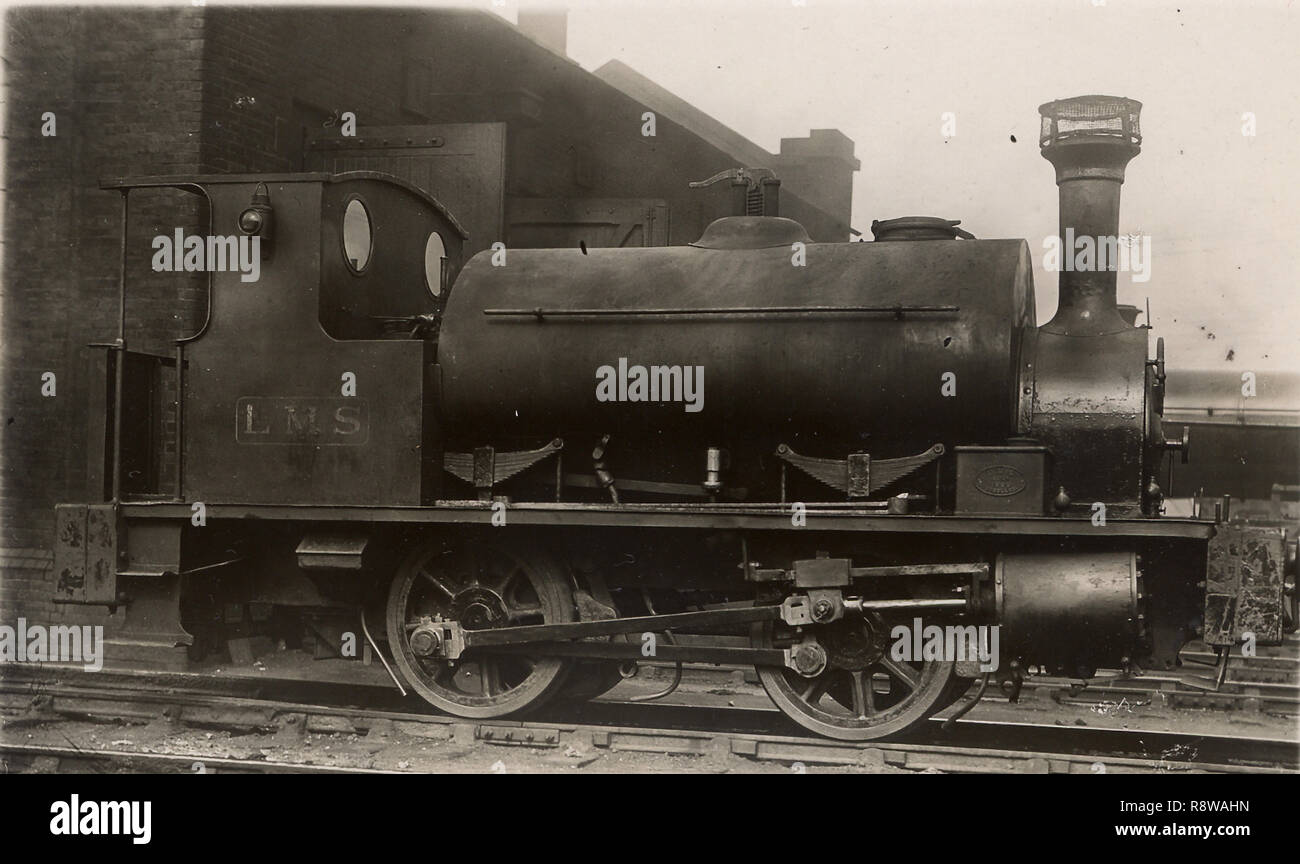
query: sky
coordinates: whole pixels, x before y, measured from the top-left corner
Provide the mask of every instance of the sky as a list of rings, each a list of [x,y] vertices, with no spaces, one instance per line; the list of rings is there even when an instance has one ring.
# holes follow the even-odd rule
[[[568,3],[568,54],[589,71],[615,57],[772,152],[782,137],[805,136],[811,128],[838,128],[854,140],[862,166],[854,185],[853,226],[869,235],[870,221],[914,214],[953,218],[981,238],[1024,237],[1034,257],[1039,321],[1048,321],[1056,307],[1056,276],[1042,269],[1044,238],[1056,234],[1057,198],[1052,167],[1037,154],[1038,105],[1052,99],[1089,93],[1126,96],[1142,101],[1143,152],[1128,166],[1119,231],[1151,236],[1151,279],[1143,284],[1119,274],[1119,302],[1151,307],[1156,333],[1166,337],[1171,366],[1250,370],[1300,369],[1300,298],[1293,273],[1300,222],[1295,192],[1300,180],[1300,2],[1161,2],[1154,0],[1000,0],[993,2],[842,0],[658,0],[648,3],[580,0]],[[518,12],[517,0],[485,5],[512,21]],[[944,138],[944,112],[956,115],[955,135]],[[1242,134],[1253,118],[1253,135]]]

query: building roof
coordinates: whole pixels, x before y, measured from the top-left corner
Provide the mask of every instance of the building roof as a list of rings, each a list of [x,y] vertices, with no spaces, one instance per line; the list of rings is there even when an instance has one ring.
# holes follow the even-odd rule
[[[1288,371],[1260,371],[1254,374],[1254,396],[1243,395],[1248,383],[1243,377],[1244,370],[1181,370],[1169,369],[1164,415],[1166,422],[1215,422],[1256,425],[1300,426],[1300,373]]]
[[[747,168],[774,167],[777,161],[775,155],[618,60],[611,60],[594,70],[594,75],[661,115],[680,125],[718,149],[735,157]]]

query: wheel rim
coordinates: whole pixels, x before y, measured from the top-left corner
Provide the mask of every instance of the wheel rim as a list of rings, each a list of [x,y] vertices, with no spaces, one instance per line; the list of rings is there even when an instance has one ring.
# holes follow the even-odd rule
[[[845,619],[828,626],[811,628],[829,655],[827,666],[818,676],[805,677],[787,668],[757,667],[757,675],[773,702],[794,721],[816,733],[843,740],[864,741],[895,735],[924,720],[943,707],[946,688],[953,674],[954,663],[946,661],[903,661],[891,659],[883,635],[889,631],[877,615],[862,619]],[[788,647],[795,638],[792,629],[769,621],[754,627],[751,640],[759,648]]]
[[[533,554],[526,558],[501,545],[469,545],[450,549],[438,543],[417,549],[399,568],[389,593],[387,625],[390,646],[403,677],[426,700],[451,714],[477,718],[496,717],[539,706],[562,686],[570,665],[561,659],[501,654],[477,654],[472,649],[455,662],[419,657],[412,651],[407,635],[421,623],[430,620],[455,620],[468,630],[573,621],[572,597],[566,580],[556,564]]]

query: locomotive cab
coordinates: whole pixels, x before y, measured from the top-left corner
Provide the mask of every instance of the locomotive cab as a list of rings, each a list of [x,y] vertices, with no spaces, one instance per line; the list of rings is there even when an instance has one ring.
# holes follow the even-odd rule
[[[221,269],[219,260],[208,260],[208,316],[196,334],[178,342],[175,363],[174,499],[189,501],[245,503],[421,504],[436,499],[441,470],[432,392],[434,342],[449,285],[460,267],[465,231],[431,194],[400,178],[361,170],[342,174],[230,175],[112,181],[103,185],[128,197],[132,189],[170,187],[205,196],[209,206],[209,240],[256,252],[256,267]],[[97,476],[113,475],[112,426]],[[129,415],[140,414],[144,407],[131,403],[122,409]],[[123,244],[145,243],[123,231]]]

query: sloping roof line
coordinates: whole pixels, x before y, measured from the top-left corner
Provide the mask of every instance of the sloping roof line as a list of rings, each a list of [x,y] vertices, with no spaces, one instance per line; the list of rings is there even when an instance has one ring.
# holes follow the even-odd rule
[[[593,74],[608,84],[620,90],[658,114],[662,114],[718,149],[736,158],[747,168],[775,167],[776,156],[729,127],[644,76],[619,60],[610,60],[595,70]]]

